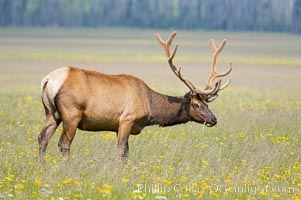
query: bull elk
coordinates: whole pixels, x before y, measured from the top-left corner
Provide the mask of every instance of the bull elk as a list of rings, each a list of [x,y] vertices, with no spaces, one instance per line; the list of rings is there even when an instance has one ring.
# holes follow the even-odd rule
[[[224,39],[218,48],[211,39],[210,43],[213,53],[212,67],[205,89],[198,89],[187,79],[182,76],[180,68],[177,68],[173,61],[177,51],[178,44],[171,53],[170,48],[171,44],[176,35],[176,32],[172,32],[167,41],[164,41],[159,34],[155,34],[159,44],[163,47],[170,67],[174,74],[189,88],[189,92],[182,96],[177,97],[161,94],[151,89],[145,82],[140,79],[130,75],[110,75],[98,72],[71,67],[64,67],[56,70],[47,75],[41,82],[42,97],[42,102],[45,108],[46,120],[45,124],[38,138],[40,156],[43,158],[50,139],[61,122],[63,125],[63,129],[58,145],[64,157],[70,158],[70,147],[75,135],[77,128],[82,130],[91,131],[112,131],[117,133],[117,158],[121,159],[128,157],[129,148],[128,139],[131,134],[136,135],[140,133],[144,127],[152,125],[169,126],[185,123],[192,121],[211,127],[217,123],[217,119],[207,106],[211,102],[218,96],[218,92],[224,89],[230,84],[230,80],[223,85],[219,79],[214,85],[213,82],[214,78],[225,76],[231,72],[232,68],[231,62],[227,71],[219,74],[216,70],[216,65],[217,57],[227,43]]]

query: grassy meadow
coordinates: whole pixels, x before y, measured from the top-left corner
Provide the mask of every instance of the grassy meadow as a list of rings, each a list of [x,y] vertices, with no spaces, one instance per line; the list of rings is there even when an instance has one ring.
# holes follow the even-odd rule
[[[115,74],[131,74],[141,78],[152,88],[162,93],[181,96],[187,92],[187,88],[174,75],[170,70],[161,47],[154,38],[155,30],[101,29],[0,29],[0,199],[47,199],[51,200],[80,199],[214,199],[301,199],[301,36],[272,33],[252,33],[189,31],[180,31],[174,42],[179,44],[178,54],[173,61],[182,68],[182,73],[202,89],[205,85],[211,64],[211,49],[208,41],[211,37],[218,43],[225,37],[229,41],[219,58],[217,67],[222,71],[231,62],[233,63],[232,84],[213,102],[209,106],[218,119],[218,124],[211,128],[195,123],[189,123],[166,128],[154,126],[146,127],[140,135],[130,137],[129,143],[130,149],[129,164],[121,165],[115,162],[116,144],[116,134],[109,132],[90,132],[78,131],[71,147],[72,160],[66,161],[61,157],[57,144],[61,130],[61,125],[49,143],[45,164],[39,163],[37,138],[45,120],[43,107],[40,98],[40,81],[48,73],[57,68],[64,66],[75,66]],[[159,31],[165,39],[169,35],[170,31]]]

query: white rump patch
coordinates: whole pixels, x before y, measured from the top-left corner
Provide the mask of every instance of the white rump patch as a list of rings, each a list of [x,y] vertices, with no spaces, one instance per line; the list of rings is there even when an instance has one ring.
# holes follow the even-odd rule
[[[48,82],[46,88],[45,87],[47,98],[48,99],[44,99],[42,96],[43,100],[43,101],[46,107],[50,110],[50,104],[55,105],[54,103],[54,99],[58,92],[61,87],[67,78],[69,73],[69,67],[64,67],[56,70],[47,75],[41,82],[41,87],[42,95],[43,97],[43,89],[45,82]],[[57,112],[55,113],[54,113],[56,118],[58,118],[59,117]]]

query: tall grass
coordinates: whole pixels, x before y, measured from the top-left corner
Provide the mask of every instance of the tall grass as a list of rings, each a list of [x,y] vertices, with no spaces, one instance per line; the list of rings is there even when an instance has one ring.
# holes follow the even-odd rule
[[[29,199],[300,199],[301,181],[301,152],[300,148],[301,136],[301,96],[299,83],[301,79],[299,64],[295,66],[277,66],[261,64],[260,66],[234,62],[233,83],[230,88],[222,92],[219,98],[209,106],[219,120],[217,126],[210,128],[194,123],[164,128],[154,126],[145,128],[140,135],[130,137],[130,159],[128,165],[121,165],[115,162],[116,142],[116,134],[108,132],[90,132],[78,131],[71,148],[72,159],[66,162],[60,155],[57,145],[61,130],[60,126],[49,143],[45,165],[39,163],[37,137],[44,123],[44,110],[40,101],[39,80],[53,68],[71,63],[86,63],[89,67],[95,62],[70,58],[42,60],[34,58],[27,59],[21,58],[15,59],[8,57],[0,61],[0,145],[0,198]],[[187,90],[174,76],[166,64],[147,60],[136,66],[135,59],[124,66],[119,63],[101,60],[94,68],[107,72],[122,73],[129,71],[146,80],[149,85],[158,91],[174,95],[183,95]],[[23,40],[26,35],[26,44],[20,42],[12,44],[7,38],[12,37],[3,33],[7,30],[1,30],[0,39],[8,41],[5,48],[0,46],[0,54],[4,53],[6,48],[17,51],[23,47],[30,49],[28,53],[32,52],[31,43],[38,42],[41,47],[41,55],[47,51],[56,52],[53,46],[47,42],[49,37],[60,47],[70,50],[70,56],[76,51],[83,53],[77,46],[68,47],[58,44],[65,39],[66,33],[52,30],[45,38],[43,29],[38,33],[29,32],[16,34],[16,39]],[[199,75],[205,68],[206,62],[194,67],[193,63],[179,60],[186,76],[190,77],[194,82],[199,83],[206,78],[206,72]],[[140,36],[140,43],[147,43],[153,31],[128,31],[128,35],[121,37],[125,41]],[[264,34],[245,34],[233,33],[238,43],[243,43],[249,37],[259,38],[260,42],[250,44],[254,49],[262,47],[260,38],[268,36]],[[184,44],[194,43],[193,38],[205,38],[209,33],[205,32],[183,32]],[[151,56],[159,56],[161,48],[153,50],[148,47],[137,45],[137,51],[142,55],[144,50]],[[94,41],[95,33],[89,31],[87,36],[83,30],[76,35],[82,39]],[[227,53],[227,47],[231,53],[242,46],[232,47],[230,41],[224,52],[231,61],[231,54]],[[300,42],[300,38],[285,34],[289,41],[296,40]],[[111,50],[118,54],[119,45],[111,45]],[[289,51],[283,58],[290,60],[294,54]],[[268,38],[277,40],[282,36],[272,34]],[[210,33],[220,37],[224,34],[231,36],[231,33]],[[183,47],[184,54],[195,53],[188,49]],[[40,41],[27,35],[43,37]],[[90,45],[83,41],[84,50]],[[135,47],[128,52],[134,56]],[[274,59],[271,52],[265,56]],[[237,56],[249,56],[248,52]],[[121,40],[117,35],[113,41]],[[285,43],[281,43],[283,48],[287,48]],[[177,42],[182,45],[180,37]],[[52,39],[52,34],[57,36]]]

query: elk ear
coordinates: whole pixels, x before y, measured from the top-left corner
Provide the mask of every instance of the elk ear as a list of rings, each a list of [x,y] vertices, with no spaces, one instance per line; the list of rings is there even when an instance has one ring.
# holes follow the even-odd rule
[[[184,97],[185,103],[188,103],[190,101],[191,97],[191,91],[190,91],[186,93]]]

